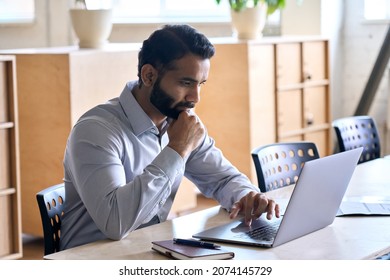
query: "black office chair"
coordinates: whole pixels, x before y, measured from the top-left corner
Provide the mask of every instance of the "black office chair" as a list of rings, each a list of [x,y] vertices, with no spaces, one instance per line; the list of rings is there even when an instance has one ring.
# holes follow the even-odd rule
[[[360,147],[363,147],[364,149],[358,163],[361,163],[375,159],[380,157],[381,151],[380,144],[380,140],[376,125],[374,119],[368,116],[353,116],[335,120],[331,123],[336,133],[339,148],[340,152],[353,149]]]
[[[41,216],[42,223],[44,236],[44,255],[54,253],[59,251],[60,240],[61,220],[64,213],[65,191],[64,182],[50,187],[39,192],[38,192],[36,196]]]
[[[377,257],[376,260],[390,260],[390,253],[387,253],[387,254]]]
[[[251,153],[254,163],[257,175],[259,188],[262,192],[266,192],[272,190],[290,185],[295,184],[301,171],[303,164],[307,161],[319,158],[319,154],[316,145],[311,142],[295,142],[277,143],[259,147],[254,149]]]

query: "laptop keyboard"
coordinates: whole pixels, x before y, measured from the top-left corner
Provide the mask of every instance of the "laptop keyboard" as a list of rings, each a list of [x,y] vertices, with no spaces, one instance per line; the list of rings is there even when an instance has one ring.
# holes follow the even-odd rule
[[[279,227],[280,223],[280,221],[275,221],[275,222],[267,224],[267,225],[262,227],[253,229],[247,232],[241,233],[237,235],[236,236],[236,237],[249,239],[262,240],[270,241],[273,240]]]

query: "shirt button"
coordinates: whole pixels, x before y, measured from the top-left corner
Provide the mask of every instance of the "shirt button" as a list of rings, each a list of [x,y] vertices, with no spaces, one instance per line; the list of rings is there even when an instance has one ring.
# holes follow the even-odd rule
[[[158,203],[161,205],[163,205],[165,201],[164,202],[163,200]]]

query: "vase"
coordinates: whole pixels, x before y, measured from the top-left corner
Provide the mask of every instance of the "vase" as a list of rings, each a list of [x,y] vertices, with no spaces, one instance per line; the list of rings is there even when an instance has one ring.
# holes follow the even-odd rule
[[[70,13],[73,29],[79,41],[78,44],[80,48],[101,48],[108,43],[108,38],[111,32],[112,28],[112,10],[110,9],[93,10],[77,9],[70,9]]]
[[[267,4],[260,1],[256,7],[246,8],[238,12],[231,9],[231,16],[233,32],[235,36],[239,39],[257,39],[262,37],[262,32],[264,28],[267,16]]]

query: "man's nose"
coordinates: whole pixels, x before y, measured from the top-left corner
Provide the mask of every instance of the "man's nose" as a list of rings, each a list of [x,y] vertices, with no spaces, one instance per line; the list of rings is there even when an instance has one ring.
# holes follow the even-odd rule
[[[199,86],[197,86],[193,88],[187,96],[186,101],[194,103],[198,103],[200,100],[200,91],[201,87]]]

